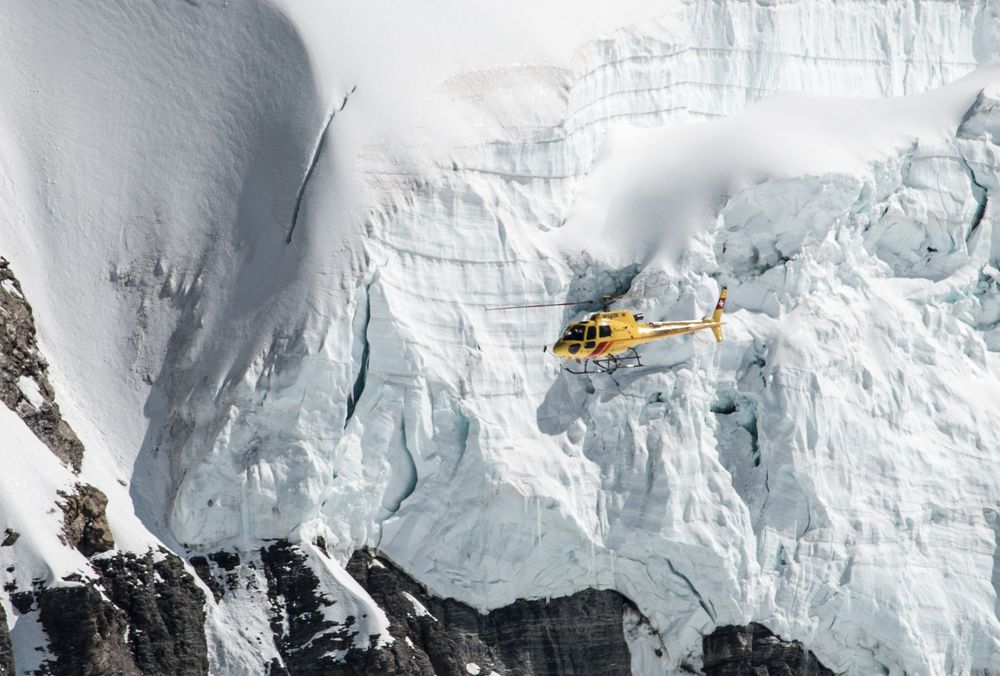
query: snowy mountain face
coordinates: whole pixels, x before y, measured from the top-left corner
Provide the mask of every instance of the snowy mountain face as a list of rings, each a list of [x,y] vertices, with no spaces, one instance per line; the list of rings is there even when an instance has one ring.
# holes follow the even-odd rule
[[[635,606],[624,615],[633,673],[671,673],[702,662],[702,637],[718,627],[756,622],[809,648],[826,667],[842,673],[983,673],[1000,665],[1000,533],[999,412],[1000,232],[995,212],[1000,140],[1000,6],[995,2],[769,2],[692,0],[672,3],[509,3],[493,8],[450,2],[428,7],[263,0],[252,2],[34,3],[17,0],[4,10],[0,110],[0,249],[18,278],[0,290],[29,301],[46,367],[6,367],[0,422],[0,525],[21,535],[0,551],[6,575],[2,601],[18,671],[33,670],[54,654],[40,589],[97,589],[95,609],[123,573],[184,590],[185,617],[203,603],[208,668],[221,675],[298,668],[282,641],[293,635],[324,637],[317,659],[346,660],[349,651],[404,651],[406,625],[347,569],[361,547],[376,548],[435,595],[485,611],[591,589],[614,590]],[[654,321],[701,317],[725,283],[730,290],[723,344],[684,337],[643,349],[645,367],[608,376],[570,376],[543,349],[581,309],[486,310],[629,291],[628,306]],[[115,552],[94,553],[69,546],[57,510],[80,484],[105,494]],[[85,450],[80,467],[26,420],[51,413],[53,403]],[[332,603],[312,608],[292,578]]]

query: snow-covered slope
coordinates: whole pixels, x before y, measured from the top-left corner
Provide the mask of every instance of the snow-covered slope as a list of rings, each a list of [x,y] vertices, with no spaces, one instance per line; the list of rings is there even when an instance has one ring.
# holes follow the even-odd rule
[[[829,667],[850,672],[967,672],[1000,663],[996,576],[998,481],[991,462],[1000,429],[996,410],[1000,308],[994,211],[1000,69],[994,63],[941,90],[912,96],[956,80],[997,54],[1000,9],[989,2],[681,2],[665,8],[641,2],[566,10],[559,3],[513,3],[494,10],[447,2],[432,13],[380,3],[340,7],[319,3],[150,3],[127,7],[15,2],[6,12],[0,117],[0,243],[32,303],[63,410],[88,448],[82,477],[106,491],[120,548],[164,543],[176,551],[258,547],[265,538],[324,539],[341,563],[361,544],[377,545],[433,590],[485,608],[597,586],[618,588],[648,616],[668,649],[664,660],[636,661],[653,671],[678,667],[713,625],[757,620],[810,646]],[[484,312],[485,308],[631,289],[649,319],[693,317],[711,304],[721,282],[732,289],[727,341],[718,347],[687,338],[647,349],[648,368],[606,378],[571,378],[542,352],[573,311]],[[238,672],[255,655],[225,637],[216,642],[215,668]],[[218,637],[237,636],[222,604],[212,614]],[[333,587],[341,570],[315,556]]]

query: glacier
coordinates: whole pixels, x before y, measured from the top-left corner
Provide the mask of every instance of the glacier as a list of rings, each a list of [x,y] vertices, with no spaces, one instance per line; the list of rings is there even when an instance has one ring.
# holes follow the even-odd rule
[[[758,621],[809,646],[829,668],[850,673],[973,673],[1000,664],[1000,482],[991,462],[999,445],[1000,239],[995,211],[1000,123],[1000,5],[994,2],[713,2],[583,4],[571,16],[558,3],[508,3],[503,10],[447,2],[434,13],[388,5],[332,7],[322,2],[203,2],[128,7],[11,3],[0,115],[0,237],[33,307],[64,413],[88,448],[81,476],[106,492],[119,549],[164,546],[188,554],[228,547],[247,552],[276,537],[303,542],[323,583],[345,606],[367,608],[375,634],[386,620],[342,568],[357,547],[377,547],[436,593],[485,609],[594,587],[615,589],[634,601],[659,636],[633,643],[635,673],[676,671],[715,625]],[[563,309],[485,312],[490,307],[626,292],[652,321],[701,316],[723,283],[731,289],[724,344],[686,338],[646,349],[646,368],[606,377],[572,378],[541,350],[575,314]],[[209,609],[213,671],[239,674],[271,659],[239,637],[263,600],[246,591]],[[56,579],[86,564],[44,542],[18,574]],[[5,437],[21,439],[19,423],[3,419]],[[315,555],[319,537],[335,558]]]

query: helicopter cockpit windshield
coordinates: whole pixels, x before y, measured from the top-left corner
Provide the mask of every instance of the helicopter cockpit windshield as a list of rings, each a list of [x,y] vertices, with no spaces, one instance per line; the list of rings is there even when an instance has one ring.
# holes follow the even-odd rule
[[[576,324],[569,327],[564,336],[563,335],[563,340],[572,341],[580,341],[584,340],[585,327],[580,324]]]

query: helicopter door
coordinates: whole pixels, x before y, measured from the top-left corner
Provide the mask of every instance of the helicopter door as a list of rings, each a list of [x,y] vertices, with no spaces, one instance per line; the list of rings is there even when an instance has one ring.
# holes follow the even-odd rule
[[[591,325],[586,328],[586,342],[584,346],[587,349],[593,349],[596,345],[595,341],[596,335],[596,326]]]

